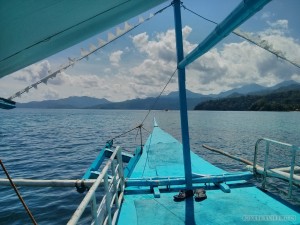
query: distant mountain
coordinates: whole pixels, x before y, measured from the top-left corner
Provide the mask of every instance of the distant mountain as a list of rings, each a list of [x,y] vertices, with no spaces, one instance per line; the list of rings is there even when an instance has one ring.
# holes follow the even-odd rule
[[[140,109],[147,110],[151,108],[155,102],[155,98],[151,97],[143,99],[134,99],[121,102],[111,102],[105,99],[100,99],[89,97],[70,97],[64,99],[54,100],[50,100],[38,102],[21,103],[17,103],[17,107],[22,108],[55,108],[64,109],[71,108],[69,109],[78,108],[101,109]],[[264,87],[260,85],[255,84],[251,84],[243,86],[239,88],[235,88],[215,95],[205,95],[197,93],[187,90],[187,99],[188,109],[191,110],[195,108],[199,104],[211,100],[215,99],[232,98],[236,98],[248,95],[254,95],[256,96],[291,90],[300,90],[300,84],[294,81],[285,81],[272,87]],[[161,110],[179,110],[179,92],[175,91],[170,93],[166,95],[161,96],[152,109]]]
[[[186,94],[187,98],[192,99],[202,98],[205,97],[207,98],[209,96],[201,94],[192,92],[193,91],[186,90]],[[162,96],[162,98],[179,98],[179,91],[174,91],[176,92],[171,92],[167,95]]]
[[[279,88],[270,93],[258,95],[251,94],[251,95],[234,96],[212,100],[200,103],[195,107],[195,110],[206,110],[229,111],[300,111],[300,84],[292,84],[288,86],[279,86]]]
[[[252,83],[254,84],[250,84],[240,87],[241,88],[236,88],[223,92],[220,93],[214,96],[216,98],[222,98],[227,97],[233,94],[240,94],[245,95],[250,93],[262,91],[267,89],[266,87],[256,84]]]
[[[299,83],[293,80],[286,80],[288,81],[284,81],[273,86],[267,89],[274,90],[282,88],[291,86],[295,85],[299,85]]]
[[[20,108],[54,108],[65,109],[84,108],[88,108],[97,105],[110,103],[109,101],[103,98],[104,99],[99,99],[91,97],[84,96],[80,97],[75,96],[66,98],[63,99],[55,100],[35,101],[27,103],[17,103],[17,107]]]
[[[121,102],[111,102],[105,99],[100,99],[89,97],[71,97],[57,100],[53,100],[37,101],[26,103],[17,103],[17,108],[29,108],[66,109],[85,109],[83,108],[92,109],[127,109],[146,110],[150,109],[155,101],[155,98],[151,97],[143,99],[134,99]],[[179,92],[173,92],[168,95],[162,96],[156,103],[153,109],[160,110],[179,110]],[[187,91],[187,98],[188,109],[191,110],[200,102],[205,101],[212,98],[199,94]]]
[[[287,80],[289,81],[284,81],[275,85],[270,87],[266,87],[256,84],[255,83],[242,86],[243,87],[236,88],[213,95],[208,95],[214,98],[219,98],[232,97],[242,95],[258,95],[271,93],[277,90],[286,90],[286,88],[295,89],[297,85],[300,85],[298,82],[291,80]]]
[[[151,97],[143,99],[134,99],[121,102],[112,102],[107,104],[103,104],[90,108],[105,109],[124,109],[147,110],[151,108],[156,100],[155,98]],[[179,92],[171,92],[170,94],[166,95],[160,97],[156,103],[153,109],[156,110],[179,110]],[[188,90],[187,91],[187,106],[188,110],[192,110],[200,102],[206,101],[213,98],[200,94],[194,93]]]

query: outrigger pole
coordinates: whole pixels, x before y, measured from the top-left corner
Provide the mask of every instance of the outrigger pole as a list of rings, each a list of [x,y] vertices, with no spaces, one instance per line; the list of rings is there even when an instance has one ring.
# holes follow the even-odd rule
[[[215,45],[232,32],[236,28],[252,16],[259,11],[267,4],[272,0],[244,0],[208,35],[206,39],[202,42],[192,51],[184,58],[183,45],[182,33],[181,12],[180,6],[181,4],[180,0],[174,0],[173,3],[174,7],[175,29],[176,40],[177,62],[178,75],[179,91],[180,107],[181,127],[183,150],[184,168],[185,172],[186,186],[187,191],[192,189],[192,179],[191,158],[190,154],[189,131],[188,126],[187,103],[186,97],[185,72],[185,67],[204,54],[208,51]]]

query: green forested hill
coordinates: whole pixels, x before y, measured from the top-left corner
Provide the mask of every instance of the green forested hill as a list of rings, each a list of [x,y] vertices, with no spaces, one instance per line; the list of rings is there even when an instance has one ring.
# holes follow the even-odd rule
[[[195,107],[195,110],[209,110],[232,111],[296,111],[300,110],[300,90],[287,90],[289,91],[275,92],[270,94],[262,95],[250,95],[235,97],[231,97],[214,100],[207,101],[199,104]]]

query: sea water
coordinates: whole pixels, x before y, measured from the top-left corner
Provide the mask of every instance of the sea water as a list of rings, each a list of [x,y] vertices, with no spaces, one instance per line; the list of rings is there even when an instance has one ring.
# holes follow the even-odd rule
[[[146,116],[147,111],[119,110],[91,110],[15,109],[8,111],[0,110],[0,157],[12,178],[45,179],[80,179],[106,142],[111,139],[139,125]],[[245,171],[245,165],[204,149],[201,144],[206,144],[223,150],[252,161],[255,143],[258,138],[266,137],[300,146],[300,112],[228,112],[206,111],[189,111],[190,140],[191,150],[210,162],[228,171]],[[66,224],[85,195],[76,192],[75,188],[52,188],[18,187],[21,194],[32,213],[39,224]],[[31,224],[30,220],[11,187],[0,187],[0,224]],[[146,118],[142,132],[142,139],[144,143],[152,127],[154,117],[161,128],[181,141],[180,120],[180,115],[178,111],[154,111]],[[116,139],[113,145],[120,145],[125,151],[132,152],[140,143],[140,136],[137,129]],[[277,149],[272,159],[282,165],[290,161],[290,155],[284,149]],[[294,191],[294,198],[288,201],[297,206],[297,198],[300,192]],[[283,198],[286,197],[272,188],[271,191]],[[89,220],[89,215],[81,221],[82,225]],[[0,178],[6,178],[4,173],[1,169]],[[299,153],[296,160],[299,166]],[[285,186],[281,182],[278,186]]]

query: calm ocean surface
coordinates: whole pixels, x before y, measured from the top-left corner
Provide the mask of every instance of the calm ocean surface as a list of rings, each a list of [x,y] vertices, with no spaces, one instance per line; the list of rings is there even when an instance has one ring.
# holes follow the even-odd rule
[[[144,118],[148,111],[74,110],[59,110],[16,109],[9,111],[0,110],[0,156],[12,178],[59,179],[80,179],[90,164],[104,145],[106,141],[138,125]],[[192,150],[210,162],[228,171],[244,170],[244,165],[204,149],[201,145],[206,144],[245,158],[252,161],[255,143],[258,138],[266,137],[300,146],[300,112],[227,112],[191,111],[189,115],[190,139]],[[76,192],[75,188],[28,188],[20,187],[19,190],[39,224],[66,224],[84,196]],[[0,187],[0,224],[31,224],[31,222],[11,187]],[[155,115],[159,126],[181,141],[179,117],[179,111],[153,111],[145,122],[145,128],[150,132],[152,128],[152,120]],[[126,151],[131,151],[141,142],[135,131],[116,140],[114,145],[121,145]],[[280,165],[284,165],[286,161],[290,161],[289,154],[281,149],[275,149],[271,159]],[[143,142],[149,133],[143,131]],[[282,193],[273,189],[274,193],[284,197]],[[4,171],[0,170],[0,177],[5,178]],[[296,199],[300,197],[299,192],[295,191]],[[291,202],[297,204],[297,200],[292,198]],[[299,166],[300,158],[298,153],[297,163]]]

